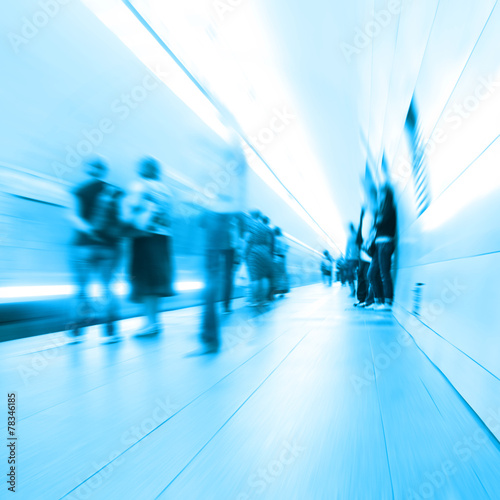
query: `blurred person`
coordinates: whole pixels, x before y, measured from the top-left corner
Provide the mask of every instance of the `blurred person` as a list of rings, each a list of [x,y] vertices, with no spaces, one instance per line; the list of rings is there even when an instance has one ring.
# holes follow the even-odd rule
[[[102,287],[105,329],[107,336],[115,335],[116,328],[114,322],[117,318],[117,301],[111,286],[115,276],[120,254],[120,241],[123,229],[121,203],[124,192],[104,180],[109,170],[103,159],[95,159],[86,165],[87,180],[78,185],[73,191],[73,203],[71,218],[75,231],[72,247],[72,266],[77,285],[76,306],[71,333],[76,336],[80,334],[82,327],[87,326],[91,320],[98,316],[98,308],[95,301],[90,299],[88,289],[93,275]]]
[[[273,230],[270,225],[270,219],[266,216],[262,216],[262,223],[266,226],[268,243],[272,262],[273,264],[274,254],[275,234]],[[274,290],[275,286],[274,281],[274,264],[273,269],[268,279],[268,295],[267,299],[270,301],[274,300]]]
[[[384,310],[388,310],[392,308],[393,298],[393,284],[391,272],[391,261],[395,248],[396,218],[396,210],[394,200],[394,194],[392,188],[386,183],[382,189],[380,195],[380,201],[375,220],[375,236],[373,242],[373,252],[372,261],[368,273],[370,281],[372,285],[376,303],[374,308]]]
[[[273,294],[282,296],[289,292],[289,281],[286,266],[286,255],[288,250],[288,246],[279,227],[275,227],[274,232],[273,259]]]
[[[346,265],[345,258],[341,257],[336,262],[336,268],[337,280],[340,281],[342,286],[346,286]]]
[[[332,277],[333,263],[332,258],[327,250],[324,250],[322,259],[321,264],[321,270],[323,282],[325,285],[330,286],[332,285]]]
[[[219,316],[217,306],[217,302],[221,297],[225,313],[232,311],[230,307],[232,296],[236,248],[238,240],[238,223],[237,216],[233,211],[232,197],[220,194],[211,209],[202,216],[201,224],[205,229],[205,304],[201,336],[204,347],[202,354],[215,353],[220,349],[220,335]]]
[[[369,192],[367,206],[362,208],[360,218],[357,242],[360,248],[360,254],[358,272],[358,285],[357,296],[358,302],[353,306],[367,307],[374,303],[374,298],[373,289],[368,279],[368,270],[371,263],[374,246],[373,244],[375,236],[374,221],[374,216],[377,210],[377,192],[375,188],[371,188]],[[371,246],[371,250],[368,248]]]
[[[358,264],[359,256],[359,248],[357,242],[357,230],[352,222],[349,227],[349,232],[346,249],[346,258],[345,264],[346,272],[346,280],[349,284],[351,291],[350,297],[354,297],[356,292],[355,283],[355,278]]]
[[[231,304],[233,297],[235,270],[240,263],[240,248],[241,240],[240,236],[239,217],[236,213],[229,213],[227,223],[227,234],[224,238],[224,274],[223,298],[224,312],[228,314],[232,312]]]
[[[172,203],[172,195],[170,189],[161,181],[161,166],[155,158],[146,157],[139,162],[138,169],[138,179],[131,184],[127,201],[127,217],[134,231],[131,244],[130,277],[132,288],[131,301],[143,303],[146,323],[138,334],[155,334],[161,332],[161,326],[158,320],[159,307],[161,298],[175,295],[173,288],[173,249],[171,227]]]
[[[265,305],[268,299],[272,273],[272,258],[271,247],[270,228],[264,224],[262,216],[258,210],[251,212],[251,219],[246,236],[246,242],[245,257],[250,277],[252,293],[252,301],[251,305],[259,307]]]

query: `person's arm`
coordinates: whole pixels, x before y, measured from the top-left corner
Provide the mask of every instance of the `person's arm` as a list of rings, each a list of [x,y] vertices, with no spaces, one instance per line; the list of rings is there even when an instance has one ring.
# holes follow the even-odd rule
[[[244,234],[242,244],[242,256],[243,254],[245,260],[247,260],[248,256],[248,254],[252,245],[252,232],[248,229]]]
[[[93,230],[91,224],[82,217],[81,212],[81,204],[79,199],[77,193],[73,192],[71,198],[69,209],[69,215],[68,217],[74,229],[83,233],[90,234]]]
[[[128,195],[124,196],[122,203],[122,210],[123,220],[136,227],[136,220],[137,214],[141,211],[142,207],[142,192],[141,187],[139,183],[134,183],[130,188]]]
[[[363,241],[362,231],[363,223],[365,212],[365,208],[363,207],[362,206],[357,234],[356,237],[356,245],[360,248],[362,247]]]

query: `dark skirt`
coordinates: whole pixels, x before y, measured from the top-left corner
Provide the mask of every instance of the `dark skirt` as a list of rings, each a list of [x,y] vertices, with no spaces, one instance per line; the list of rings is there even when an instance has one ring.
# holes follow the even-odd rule
[[[175,295],[173,288],[173,270],[172,237],[158,234],[153,234],[150,236],[134,238],[132,241],[131,256],[130,277],[132,287],[131,300],[135,302],[141,302],[145,296],[169,297]]]

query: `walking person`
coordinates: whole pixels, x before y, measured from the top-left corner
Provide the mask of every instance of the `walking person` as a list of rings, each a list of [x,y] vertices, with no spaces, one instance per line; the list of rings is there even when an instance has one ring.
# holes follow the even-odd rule
[[[262,221],[262,217],[259,211],[255,211],[251,213],[251,219],[246,236],[246,242],[245,257],[250,277],[252,292],[252,306],[261,307],[267,303],[272,273],[272,264],[271,243],[269,229]]]
[[[274,230],[273,261],[273,295],[283,296],[290,291],[288,275],[286,268],[286,255],[289,247],[284,238],[280,228],[276,227]]]
[[[394,200],[394,194],[392,188],[387,184],[383,186],[380,195],[380,201],[375,221],[375,229],[374,250],[372,260],[369,271],[369,278],[373,288],[376,303],[374,307],[381,310],[391,310],[393,302],[393,282],[391,272],[391,263],[392,255],[395,249],[396,217],[396,210]]]
[[[369,193],[367,206],[362,208],[358,232],[357,242],[360,249],[360,254],[358,270],[358,283],[357,296],[358,302],[354,306],[364,307],[371,306],[374,302],[373,288],[370,284],[368,277],[368,272],[372,259],[373,252],[375,248],[374,243],[376,232],[374,225],[374,215],[377,210],[377,194],[376,189],[372,188]]]
[[[71,248],[72,256],[72,265],[77,287],[75,310],[71,332],[75,336],[80,335],[82,328],[99,319],[104,321],[105,335],[113,336],[116,330],[115,321],[118,317],[118,305],[112,286],[120,256],[120,242],[122,233],[121,202],[124,192],[105,181],[108,171],[106,163],[101,159],[96,159],[86,165],[87,180],[78,185],[73,191],[73,204],[71,218],[74,229],[73,243]],[[102,305],[98,306],[96,301],[90,298],[88,287],[93,276],[102,287]]]
[[[225,228],[223,240],[223,248],[222,253],[224,265],[223,294],[224,313],[232,313],[231,304],[233,297],[235,270],[239,262],[239,251],[240,233],[239,216],[234,213],[227,213],[224,218],[224,224]]]
[[[271,271],[268,277],[268,288],[267,301],[274,301],[274,291],[275,287],[274,278],[274,267],[273,263],[274,255],[275,237],[275,233],[270,224],[270,219],[266,216],[262,216],[262,221],[267,231],[267,244],[269,248],[269,252],[271,257]]]
[[[132,288],[131,301],[143,303],[146,322],[138,334],[155,334],[161,332],[161,327],[158,317],[161,298],[175,295],[173,288],[173,255],[171,226],[172,206],[172,195],[170,191],[161,179],[161,167],[158,161],[151,157],[146,157],[140,161],[138,168],[138,180],[132,183],[127,205],[128,217],[134,232],[131,244],[130,277]]]
[[[320,268],[321,270],[323,282],[326,285],[331,287],[332,284],[333,261],[331,256],[327,250],[324,250]]]
[[[219,193],[217,200],[213,203],[212,210],[207,211],[202,217],[201,224],[205,230],[205,303],[201,333],[201,338],[204,348],[201,354],[216,353],[220,347],[220,322],[217,302],[222,298],[225,313],[231,312],[231,305],[234,275],[235,256],[238,234],[237,215],[231,212],[232,208],[232,199],[228,196]]]
[[[352,222],[349,227],[349,234],[346,249],[346,279],[349,284],[351,291],[350,297],[354,297],[356,292],[355,284],[356,274],[359,258],[359,247],[357,242],[358,236],[357,231]]]

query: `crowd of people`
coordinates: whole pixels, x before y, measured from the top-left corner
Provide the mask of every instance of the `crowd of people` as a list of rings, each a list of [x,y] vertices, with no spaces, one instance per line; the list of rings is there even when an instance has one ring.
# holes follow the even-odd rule
[[[72,334],[77,337],[93,317],[94,302],[89,294],[89,282],[95,278],[102,286],[105,331],[108,336],[114,336],[116,329],[115,322],[119,316],[117,300],[112,287],[121,256],[121,242],[125,237],[131,240],[129,270],[131,289],[131,300],[143,304],[146,322],[140,333],[155,333],[161,330],[158,315],[160,298],[174,295],[173,283],[171,223],[170,219],[172,195],[161,179],[161,167],[154,158],[147,157],[139,162],[137,179],[130,185],[128,193],[106,181],[108,166],[101,158],[86,164],[87,179],[73,190],[74,204],[71,214],[75,232],[72,248],[72,266],[76,279],[77,286],[76,309],[73,315]]]
[[[173,280],[173,256],[172,231],[173,195],[162,178],[161,166],[157,160],[147,156],[139,162],[136,178],[126,191],[107,182],[108,166],[103,159],[95,159],[86,165],[87,179],[73,189],[73,206],[71,212],[74,234],[72,243],[71,262],[77,286],[77,293],[70,332],[77,337],[95,318],[93,311],[95,303],[89,292],[89,285],[96,280],[101,284],[100,308],[103,312],[104,333],[113,339],[116,333],[116,321],[119,317],[118,302],[112,286],[118,271],[124,239],[129,240],[128,273],[131,287],[130,300],[142,304],[145,322],[138,334],[157,334],[161,332],[161,323],[158,316],[162,298],[175,295]],[[230,313],[235,279],[249,281],[248,301],[252,307],[263,308],[276,298],[289,292],[289,282],[285,264],[288,246],[280,228],[271,226],[269,218],[256,211],[246,214],[235,212],[232,197],[219,194],[214,203],[203,212],[200,222],[205,234],[205,281],[204,285],[205,305],[201,336],[205,352],[215,352],[220,347],[218,302],[222,303],[223,313]]]
[[[357,297],[357,301],[353,306],[378,310],[391,310],[393,304],[394,290],[391,268],[395,245],[397,221],[396,209],[393,189],[388,183],[381,187],[380,192],[373,186],[369,191],[367,205],[362,208],[358,228],[352,222],[349,227],[345,255],[336,261],[336,279],[342,283],[350,285],[351,297]],[[331,286],[333,270],[333,259],[325,249],[321,266],[321,270],[324,283]]]
[[[268,217],[264,216],[258,211],[252,211],[249,216],[230,211],[230,205],[223,195],[219,195],[219,203],[204,214],[203,223],[206,230],[206,291],[205,309],[202,332],[203,353],[217,352],[220,347],[220,329],[217,302],[221,297],[225,313],[230,313],[235,279],[242,285],[246,285],[248,280],[247,300],[250,306],[261,310],[277,297],[289,293],[289,282],[286,267],[286,257],[288,246],[279,227],[272,228]]]

